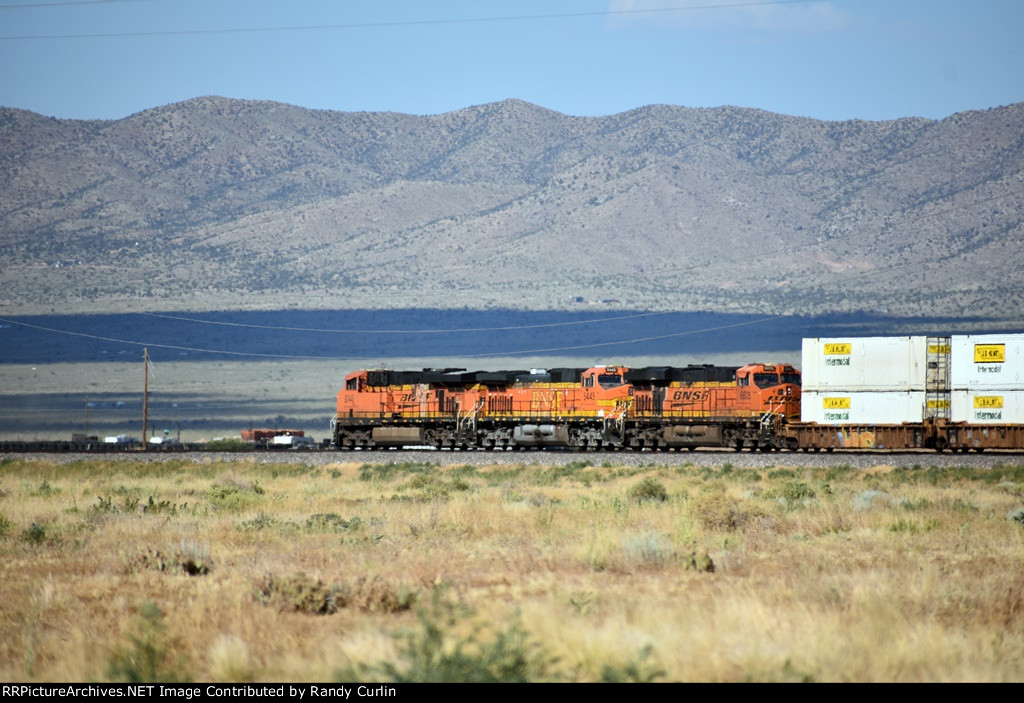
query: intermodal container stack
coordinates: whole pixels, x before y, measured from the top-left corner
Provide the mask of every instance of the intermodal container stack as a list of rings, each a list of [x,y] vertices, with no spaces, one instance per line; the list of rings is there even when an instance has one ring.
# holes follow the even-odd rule
[[[961,335],[952,337],[951,400],[952,407],[951,418],[954,422],[1003,425],[1024,424],[1024,334]]]
[[[825,425],[847,425],[920,423],[926,418],[928,403],[928,338],[924,336],[845,338],[804,338],[802,352],[802,387],[801,422]]]

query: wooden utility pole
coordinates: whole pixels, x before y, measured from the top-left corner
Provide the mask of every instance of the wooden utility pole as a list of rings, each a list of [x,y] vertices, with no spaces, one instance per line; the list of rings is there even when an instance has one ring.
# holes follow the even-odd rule
[[[146,434],[148,425],[148,368],[149,364],[148,353],[148,348],[144,348],[144,386],[143,409],[143,423],[142,446],[144,452],[147,448],[147,438]]]

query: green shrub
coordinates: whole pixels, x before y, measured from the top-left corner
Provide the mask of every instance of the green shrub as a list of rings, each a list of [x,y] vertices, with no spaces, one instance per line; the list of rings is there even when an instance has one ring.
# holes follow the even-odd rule
[[[240,522],[236,525],[236,529],[241,532],[255,532],[274,529],[286,533],[292,533],[300,529],[298,525],[290,521],[282,520],[272,515],[263,512],[259,512],[256,517],[246,520]]]
[[[915,535],[928,532],[938,527],[940,523],[934,519],[927,520],[923,523],[900,518],[894,523],[890,524],[889,531],[900,534]]]
[[[394,480],[400,476],[412,474],[422,474],[428,472],[438,472],[438,465],[433,463],[399,462],[390,462],[386,464],[373,464],[365,463],[359,467],[359,479],[363,481],[379,481],[384,482]]]
[[[306,521],[306,532],[346,532],[359,530],[362,526],[364,521],[360,517],[355,517],[347,520],[334,513],[319,513],[310,516]]]
[[[109,658],[107,676],[110,681],[132,683],[179,683],[192,681],[192,677],[187,671],[183,662],[172,657],[172,652],[176,642],[167,636],[164,615],[154,602],[146,602],[142,607],[133,632],[128,634],[127,643],[117,648]]]
[[[484,625],[471,626],[468,633],[463,633],[474,612],[466,606],[446,599],[441,588],[434,590],[430,605],[417,609],[418,629],[399,633],[395,638],[402,643],[400,661],[353,667],[335,672],[338,681],[412,682],[435,683],[449,682],[468,683],[520,683],[543,680],[554,676],[552,670],[555,660],[546,654],[541,644],[533,641],[517,621],[500,630]]]
[[[694,498],[689,504],[693,517],[707,529],[729,531],[739,530],[753,515],[750,511],[744,510],[739,502],[723,492],[715,491],[710,493],[702,494]]]
[[[167,500],[161,500],[157,501],[154,496],[150,495],[147,503],[143,505],[143,513],[153,514],[166,513],[174,516],[177,512],[178,506],[174,505]],[[183,504],[186,509],[188,504]]]
[[[178,546],[167,552],[149,548],[141,551],[127,559],[127,566],[130,573],[139,570],[155,570],[170,573],[179,573],[191,576],[207,575],[212,567],[209,546],[183,540]]]
[[[300,574],[281,577],[270,575],[264,577],[256,586],[256,598],[260,603],[311,615],[331,615],[346,607],[364,612],[383,613],[397,613],[411,609],[416,603],[418,595],[416,591],[402,586],[397,587],[379,577],[360,577],[349,583],[325,583],[321,580]]]
[[[296,575],[281,577],[267,576],[257,585],[256,592],[257,598],[262,604],[273,605],[309,615],[327,615],[335,613],[347,604],[347,594],[339,584],[324,584],[321,580],[308,577],[303,574]]]
[[[98,496],[96,504],[90,506],[89,510],[93,515],[102,514],[115,514],[121,511],[115,506],[111,497]]]
[[[605,683],[651,683],[660,678],[665,676],[665,671],[655,666],[650,660],[653,653],[653,646],[649,644],[643,647],[634,658],[622,665],[605,664],[602,668],[601,681]]]
[[[774,499],[781,505],[788,508],[792,508],[797,507],[802,504],[805,505],[816,497],[816,492],[807,483],[799,481],[785,481],[781,485],[773,487],[765,492],[765,497]]]
[[[373,577],[359,577],[350,586],[344,587],[347,597],[347,606],[366,612],[389,613],[396,613],[410,610],[415,604],[418,598],[418,591],[402,586],[397,587],[377,576]]]
[[[50,497],[58,494],[62,491],[60,488],[52,485],[46,480],[43,480],[38,487],[30,492],[30,496],[37,497]]]
[[[663,502],[668,501],[668,493],[664,485],[655,479],[648,477],[630,487],[627,494],[629,499],[638,503],[643,503],[648,501]]]
[[[257,502],[264,493],[264,489],[256,482],[249,484],[239,484],[231,482],[214,483],[207,493],[207,498],[215,508],[232,511],[239,511]]]
[[[25,529],[21,534],[23,540],[33,545],[39,546],[45,541],[47,534],[47,530],[45,526],[33,522],[30,527]]]

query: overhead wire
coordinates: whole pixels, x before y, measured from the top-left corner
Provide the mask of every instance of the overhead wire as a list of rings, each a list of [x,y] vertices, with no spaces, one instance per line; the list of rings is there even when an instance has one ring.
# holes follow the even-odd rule
[[[337,329],[282,326],[207,320],[189,317],[145,312],[137,314],[161,318],[204,324],[256,329],[321,333],[384,334],[438,334],[525,330],[590,324],[678,313],[678,311],[652,311],[641,313],[586,320],[506,326],[461,328],[390,329],[343,328]]]
[[[460,355],[469,358],[520,355],[561,351],[570,351],[582,349],[596,348],[626,344],[634,344],[714,331],[762,323],[783,318],[790,315],[775,315],[755,320],[718,326],[697,330],[693,330],[627,340],[580,345],[549,348],[487,353]]]
[[[241,352],[226,350],[217,350],[177,345],[171,345],[153,342],[142,342],[138,341],[59,329],[4,318],[0,318],[0,322],[11,324],[43,331],[122,344],[144,347],[149,347],[200,353],[221,354],[235,356],[314,360],[331,360],[327,357],[321,357],[297,355],[269,354],[253,352]]]
[[[61,1],[29,3],[0,4],[0,10],[33,9],[72,6],[81,6],[145,2],[149,0],[61,0]]]
[[[137,31],[92,33],[0,36],[0,41],[111,38],[158,36],[177,36],[330,30],[343,30],[444,25],[579,18],[732,9],[780,5],[819,3],[827,0],[759,0],[744,2],[720,3],[652,8],[640,8],[578,12],[551,13],[435,19],[316,24],[306,25],[203,29]]]
[[[298,360],[337,361],[349,361],[360,357],[345,357],[275,354],[208,349],[116,338],[37,325],[0,317],[0,322],[17,325],[38,330],[129,345],[211,354],[220,354],[233,356]],[[776,315],[756,320],[671,333],[663,335],[569,346],[530,350],[521,350],[468,354],[454,354],[444,355],[422,354],[423,357],[435,359],[451,359],[514,356],[534,353],[577,350],[627,344],[635,344],[650,341],[717,331],[730,328],[761,323],[789,316],[787,315]]]

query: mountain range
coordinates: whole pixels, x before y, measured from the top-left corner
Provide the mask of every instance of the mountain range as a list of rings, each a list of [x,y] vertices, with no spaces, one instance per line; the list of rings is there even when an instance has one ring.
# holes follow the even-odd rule
[[[61,120],[13,108],[0,108],[0,314],[226,309],[451,308],[585,309],[614,307],[782,314],[876,311],[896,315],[977,316],[1019,321],[1024,294],[1024,103],[929,119],[830,122],[734,107],[704,108],[653,105],[610,116],[578,118],[513,99],[437,115],[320,111],[271,102],[202,97],[113,120]]]

